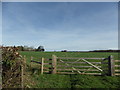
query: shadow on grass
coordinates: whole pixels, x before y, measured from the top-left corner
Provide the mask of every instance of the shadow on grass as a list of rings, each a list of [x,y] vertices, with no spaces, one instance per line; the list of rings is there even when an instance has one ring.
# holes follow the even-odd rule
[[[120,88],[120,76],[113,76],[115,77],[109,76],[101,76],[85,75],[81,75],[77,74],[71,75],[73,74],[69,75],[71,74],[53,74],[45,73],[42,75],[41,76],[40,69],[37,67],[33,67],[27,66],[27,71],[32,73],[31,74],[31,75],[37,83],[36,86],[33,87],[38,88],[73,88],[71,89],[80,88]]]

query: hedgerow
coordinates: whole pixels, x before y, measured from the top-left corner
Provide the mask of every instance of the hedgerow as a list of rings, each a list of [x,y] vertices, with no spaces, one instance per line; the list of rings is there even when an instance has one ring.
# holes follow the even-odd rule
[[[17,52],[17,48],[11,47],[2,47],[2,70],[3,68],[2,73],[2,87],[5,88],[20,88],[21,86],[21,67],[22,61],[21,63],[22,59],[22,56],[18,54],[20,53]]]

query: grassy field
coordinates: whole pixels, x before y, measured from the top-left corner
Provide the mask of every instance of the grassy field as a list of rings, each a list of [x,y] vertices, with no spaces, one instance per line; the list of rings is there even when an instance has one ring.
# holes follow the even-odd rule
[[[111,55],[115,56],[114,57],[114,59],[118,60],[119,56],[118,58],[118,53],[104,52],[38,52],[30,51],[32,52],[23,51],[25,52],[20,52],[21,55],[26,55],[28,67],[26,71],[28,75],[31,80],[32,81],[34,82],[34,84],[30,84],[33,82],[25,82],[28,83],[26,84],[33,88],[120,88],[120,76],[112,76],[114,77],[108,76],[101,76],[85,75],[57,75],[59,74],[55,75],[47,74],[40,75],[39,65],[37,65],[35,64],[36,69],[39,69],[35,71],[37,72],[34,71],[36,70],[32,68],[29,68],[30,58],[32,55],[34,58],[34,60],[39,61],[41,60],[41,57],[47,58],[51,58],[53,54],[60,57],[87,57],[88,59],[88,57],[92,58],[90,57],[102,58],[106,58]]]

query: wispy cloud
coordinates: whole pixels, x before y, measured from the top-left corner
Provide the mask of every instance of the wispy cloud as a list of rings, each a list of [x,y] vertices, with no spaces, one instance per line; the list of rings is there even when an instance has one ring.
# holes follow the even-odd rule
[[[48,50],[59,50],[63,49],[72,50],[87,50],[100,49],[117,48],[118,41],[117,30],[117,20],[118,16],[117,11],[117,3],[3,3],[3,44],[8,45],[26,45],[33,46],[38,47],[36,46],[43,45]]]

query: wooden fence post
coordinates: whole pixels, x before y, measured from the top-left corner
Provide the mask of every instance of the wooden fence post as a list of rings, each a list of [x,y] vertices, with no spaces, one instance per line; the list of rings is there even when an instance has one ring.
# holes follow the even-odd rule
[[[43,74],[44,64],[44,58],[42,56],[41,68],[41,74]]]
[[[31,62],[33,59],[32,55],[30,59],[31,60],[30,63],[30,67],[32,67],[32,63]]]
[[[21,86],[22,90],[23,90],[24,86],[24,58],[23,56],[21,63]]]
[[[24,77],[26,69],[26,56],[24,55],[23,59],[21,60],[23,60],[21,64],[21,86],[23,90],[24,87]]]
[[[21,69],[21,87],[23,90],[24,86],[23,75],[23,70],[24,72],[23,68],[23,64],[22,62]]]
[[[24,54],[24,73],[25,75],[26,67],[26,56]]]
[[[57,57],[54,55],[52,55],[52,74],[56,74],[56,69]]]
[[[110,76],[114,76],[115,74],[115,68],[113,56],[112,55],[108,57],[108,70],[110,71],[108,71]]]

